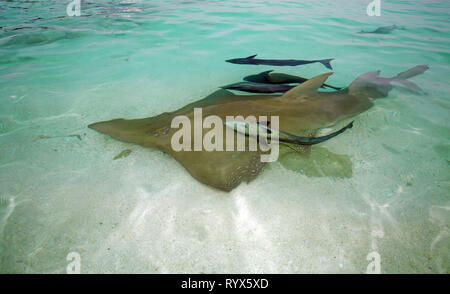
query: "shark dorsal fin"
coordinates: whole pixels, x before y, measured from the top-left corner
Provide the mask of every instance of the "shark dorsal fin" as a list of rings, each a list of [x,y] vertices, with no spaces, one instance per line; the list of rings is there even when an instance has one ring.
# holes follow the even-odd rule
[[[244,59],[252,59],[256,57],[257,55],[256,53],[255,55],[249,56]]]
[[[293,99],[297,97],[302,96],[302,94],[307,93],[316,92],[318,88],[320,88],[325,82],[329,76],[333,74],[334,73],[331,72],[323,74],[314,77],[299,85],[286,92],[282,97],[282,98],[287,99]]]

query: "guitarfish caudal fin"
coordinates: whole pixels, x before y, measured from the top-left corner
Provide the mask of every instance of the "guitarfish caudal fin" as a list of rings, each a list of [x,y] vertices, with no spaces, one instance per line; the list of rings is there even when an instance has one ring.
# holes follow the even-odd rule
[[[389,91],[395,86],[416,94],[420,94],[424,91],[416,84],[407,80],[426,71],[429,67],[426,65],[419,65],[390,78],[379,77],[380,71],[374,71],[363,74],[353,81],[348,88],[350,94],[361,95],[365,95],[374,98],[379,98],[386,97]]]
[[[424,72],[430,68],[426,65],[418,65],[406,71],[400,73],[394,77],[393,76],[391,84],[395,86],[401,87],[402,89],[406,90],[415,94],[422,94],[423,90],[416,84],[412,82],[406,80],[408,79],[423,73]]]
[[[327,68],[331,70],[333,69],[330,63],[333,59],[325,59],[321,60],[318,60],[318,62],[319,62],[325,66]]]

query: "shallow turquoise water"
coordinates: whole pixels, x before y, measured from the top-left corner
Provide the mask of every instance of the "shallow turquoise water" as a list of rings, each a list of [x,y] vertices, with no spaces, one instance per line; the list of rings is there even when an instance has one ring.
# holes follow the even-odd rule
[[[220,273],[308,273],[315,272],[364,273],[369,263],[366,256],[371,252],[379,252],[383,273],[445,273],[449,271],[449,198],[450,178],[449,125],[450,4],[446,1],[382,1],[381,17],[366,16],[367,1],[330,1],[299,2],[293,1],[94,1],[81,4],[81,17],[65,17],[67,1],[2,1],[0,5],[0,238],[0,272],[66,272],[68,252],[78,252],[81,257],[81,272]],[[257,54],[260,58],[335,59],[332,63],[335,73],[329,80],[330,84],[346,86],[361,73],[380,69],[383,76],[391,76],[418,64],[429,64],[430,70],[412,79],[426,91],[427,95],[417,96],[395,90],[368,111],[358,116],[352,131],[321,145],[331,152],[348,156],[351,162],[352,177],[309,176],[276,163],[270,165],[251,183],[241,185],[230,193],[219,192],[197,182],[171,157],[159,151],[117,141],[86,128],[89,123],[120,117],[146,117],[173,110],[206,96],[223,85],[239,81],[243,76],[274,68],[228,64],[225,59]],[[321,64],[276,69],[279,71],[310,77],[327,71]],[[387,35],[356,34],[360,31],[393,24],[406,27]],[[128,157],[112,160],[125,148],[133,151]]]

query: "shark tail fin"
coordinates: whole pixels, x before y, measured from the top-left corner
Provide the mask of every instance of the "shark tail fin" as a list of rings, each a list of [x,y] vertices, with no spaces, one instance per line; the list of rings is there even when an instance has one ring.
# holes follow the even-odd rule
[[[325,59],[317,61],[319,62],[325,66],[327,68],[331,70],[333,69],[330,63],[333,59],[334,61],[333,57],[332,59]]]
[[[429,67],[425,65],[418,65],[391,78],[385,78],[379,77],[380,70],[366,73],[360,76],[354,81],[350,85],[348,88],[350,94],[366,95],[372,98],[379,98],[386,97],[391,90],[395,87],[402,89],[415,94],[422,94],[423,92],[419,86],[412,82],[407,80],[426,71]]]

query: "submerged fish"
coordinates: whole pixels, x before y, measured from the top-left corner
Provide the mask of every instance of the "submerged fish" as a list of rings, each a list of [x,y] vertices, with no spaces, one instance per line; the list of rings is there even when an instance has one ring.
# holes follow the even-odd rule
[[[334,59],[311,60],[299,60],[289,59],[285,60],[271,59],[258,59],[254,58],[258,55],[254,55],[243,58],[238,58],[226,60],[226,62],[237,64],[243,64],[262,65],[285,66],[294,66],[308,64],[313,63],[317,63],[317,62],[322,64],[329,69],[332,69],[330,62]]]
[[[335,92],[317,92],[318,88],[322,86],[331,73],[322,74],[310,79],[281,95],[235,95],[226,90],[219,90],[205,98],[187,105],[173,112],[166,112],[156,116],[139,119],[116,119],[90,124],[89,128],[111,136],[121,141],[134,143],[147,147],[157,148],[169,154],[179,161],[194,178],[203,183],[228,192],[244,181],[248,182],[255,178],[261,171],[266,163],[259,160],[264,151],[221,151],[217,150],[211,151],[202,150],[194,151],[195,135],[193,131],[186,140],[192,149],[177,151],[173,149],[172,138],[175,133],[179,132],[179,128],[172,126],[174,118],[181,116],[185,117],[190,126],[197,124],[194,119],[195,113],[201,108],[201,118],[214,117],[227,122],[227,116],[242,117],[254,116],[279,117],[278,129],[286,133],[301,137],[309,137],[322,128],[333,126],[345,120],[350,119],[372,107],[375,98],[386,96],[388,91],[393,87],[389,82],[394,81],[408,87],[417,88],[418,86],[405,80],[425,71],[428,67],[423,65],[415,67],[392,78],[385,78],[379,77],[378,72],[367,73],[359,77],[346,88]],[[247,143],[256,139],[233,131],[234,136],[243,136]],[[223,124],[217,126],[225,135],[227,126]],[[204,139],[209,133],[201,133],[200,139]]]
[[[274,73],[270,69],[269,71],[265,71],[255,75],[251,75],[244,77],[244,80],[249,82],[260,83],[282,84],[297,83],[302,83],[307,81],[308,79],[302,77],[281,73]],[[342,88],[332,86],[327,84],[325,84],[321,86],[321,88],[328,87],[336,90],[340,90]]]
[[[303,145],[315,145],[330,139],[344,132],[344,131],[353,127],[353,121],[348,124],[344,127],[337,131],[325,136],[317,137],[310,137],[298,136],[284,132],[280,130],[273,130],[267,125],[271,122],[266,122],[266,125],[259,123],[255,123],[244,121],[226,121],[225,125],[239,133],[243,134],[247,136],[262,136],[266,138],[274,139],[280,142],[292,144]],[[276,137],[276,138],[271,137],[274,132]]]

